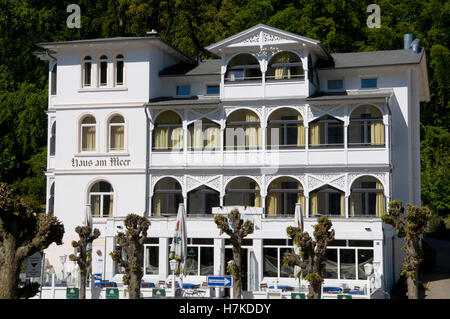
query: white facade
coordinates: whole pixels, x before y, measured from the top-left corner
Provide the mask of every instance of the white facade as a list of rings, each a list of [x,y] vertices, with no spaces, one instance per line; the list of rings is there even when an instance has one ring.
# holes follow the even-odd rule
[[[293,224],[292,195],[304,197],[305,228],[311,235],[316,221],[315,213],[330,214],[337,241],[330,255],[337,254],[327,265],[329,273],[325,285],[363,286],[367,282],[356,259],[364,257],[373,264],[384,290],[388,292],[399,275],[402,261],[401,246],[392,228],[382,224],[377,213],[381,208],[372,203],[382,198],[384,209],[391,199],[400,199],[411,204],[420,204],[419,102],[428,99],[428,86],[424,55],[409,53],[418,62],[355,65],[338,67],[342,57],[328,54],[318,41],[262,25],[256,26],[208,47],[221,60],[203,61],[199,65],[155,36],[144,38],[117,38],[40,44],[50,53],[50,80],[54,64],[57,64],[56,94],[49,93],[48,123],[49,147],[47,174],[48,209],[65,224],[64,245],[47,248],[47,257],[59,274],[61,267],[58,256],[74,253],[70,242],[77,239],[75,227],[82,224],[85,210],[92,198],[101,198],[108,216],[94,217],[94,224],[102,233],[94,243],[93,251],[101,250],[104,262],[99,266],[104,278],[120,282],[123,275],[117,273],[109,254],[115,246],[114,237],[128,213],[146,214],[151,220],[148,236],[152,238],[146,251],[144,267],[149,267],[143,280],[157,283],[169,276],[168,246],[174,230],[175,215],[164,216],[164,205],[181,197],[187,209],[187,234],[193,240],[190,245],[200,266],[196,274],[187,276],[184,282],[203,283],[208,275],[223,275],[228,254],[224,235],[220,236],[209,209],[212,203],[238,205],[237,193],[230,194],[233,180],[241,186],[242,176],[251,180],[251,191],[242,195],[244,199],[262,207],[262,215],[254,216],[255,232],[248,237],[246,290],[257,291],[262,283],[272,285],[276,279],[281,284],[298,286],[298,281],[281,269],[283,246],[290,247],[285,228]],[[226,149],[224,141],[230,118],[245,114],[245,121],[259,121],[258,147],[235,150]],[[159,115],[166,111],[175,111],[181,121],[169,130],[178,128],[184,137],[180,149],[155,149]],[[214,150],[189,148],[189,126],[205,118],[220,132],[220,142]],[[258,61],[256,79],[235,81],[242,73],[239,64],[233,76],[230,60],[242,53],[248,53]],[[270,147],[270,124],[298,132],[296,147]],[[370,145],[375,133],[366,133],[373,128],[362,119],[352,119],[363,106],[377,114],[378,134],[384,138],[378,145]],[[297,64],[288,65],[289,71],[271,60],[278,52],[290,52],[298,56]],[[119,149],[112,149],[112,120],[117,114],[122,118]],[[156,186],[170,177],[180,185],[170,195]],[[108,198],[94,194],[93,186],[100,181],[109,183]],[[372,186],[359,186],[363,204],[357,204],[352,196],[361,177]],[[312,132],[317,123],[326,123],[319,139],[326,138],[325,143],[313,141]],[[90,85],[86,87],[84,59],[88,55],[91,59]],[[328,80],[342,80],[343,89],[333,91],[327,86]],[[106,85],[101,85],[104,80],[100,60],[102,54],[107,56]],[[375,88],[361,88],[362,78],[377,79]],[[123,55],[123,80],[119,81],[117,60],[118,55]],[[177,96],[177,86],[190,86],[189,94]],[[277,193],[275,185],[302,190]],[[207,86],[219,86],[220,94],[208,94]],[[319,62],[336,60],[335,66],[317,67]],[[354,133],[365,137],[364,142],[352,144]],[[177,65],[192,65],[191,71],[177,71]],[[299,122],[284,122],[293,113]],[[204,186],[209,195],[195,192]],[[298,78],[292,66],[302,70]],[[275,76],[271,78],[269,67],[275,68]],[[157,271],[146,263],[158,264]],[[249,130],[246,141],[254,137]],[[96,122],[85,121],[90,115]],[[367,187],[374,189],[370,196]],[[273,120],[279,113],[281,120]]]

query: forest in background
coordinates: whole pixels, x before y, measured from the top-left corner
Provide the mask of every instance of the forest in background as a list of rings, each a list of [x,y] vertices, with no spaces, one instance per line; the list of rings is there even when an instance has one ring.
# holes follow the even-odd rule
[[[195,59],[205,59],[213,57],[204,48],[209,45],[260,23],[319,40],[331,53],[403,49],[403,34],[410,33],[420,40],[420,47],[426,51],[431,99],[429,103],[421,103],[421,157],[422,197],[423,205],[428,205],[433,211],[432,230],[450,226],[450,158],[449,105],[450,71],[449,39],[450,35],[450,2],[445,0],[238,0],[168,0],[164,1],[122,0],[91,1],[87,0],[0,0],[0,180],[12,184],[13,188],[35,207],[45,206],[45,183],[47,128],[48,64],[35,57],[32,52],[41,50],[35,43],[121,36],[145,36],[147,32],[155,28],[163,39]],[[69,29],[66,24],[67,16],[66,7],[72,3],[78,4],[81,9],[81,29]],[[381,28],[368,28],[366,22],[369,15],[366,11],[370,3],[377,3],[381,9]]]

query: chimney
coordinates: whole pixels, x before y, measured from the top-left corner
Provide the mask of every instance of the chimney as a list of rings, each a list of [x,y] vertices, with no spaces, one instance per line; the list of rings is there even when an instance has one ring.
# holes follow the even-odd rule
[[[412,51],[415,53],[419,53],[420,50],[419,47],[420,40],[416,38],[412,43]]]
[[[410,48],[413,40],[413,34],[404,34],[404,48],[405,50]]]

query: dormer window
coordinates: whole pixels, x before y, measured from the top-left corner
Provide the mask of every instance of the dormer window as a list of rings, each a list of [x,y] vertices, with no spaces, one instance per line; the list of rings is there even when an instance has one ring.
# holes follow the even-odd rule
[[[361,88],[364,89],[377,88],[377,78],[362,78],[361,81]]]
[[[124,84],[124,56],[121,54],[120,54],[116,56],[116,67],[115,80],[115,84],[119,86]]]
[[[92,61],[91,57],[90,56],[86,56],[83,61],[83,86],[85,87],[89,87],[92,85],[91,80]]]
[[[99,67],[99,72],[100,82],[99,80],[100,86],[106,86],[107,84],[107,73],[108,59],[106,55],[102,55],[100,58]]]
[[[302,61],[300,59],[296,54],[289,52],[279,52],[270,60],[266,75],[266,79],[274,80],[293,79],[304,79],[304,73]]]
[[[225,78],[225,83],[232,83],[237,81],[260,80],[262,76],[259,63],[257,59],[253,56],[249,54],[240,54],[231,59],[231,60],[228,64],[226,73]]]
[[[177,86],[176,92],[177,96],[189,96],[190,94],[190,86],[188,85],[184,85],[180,86]]]

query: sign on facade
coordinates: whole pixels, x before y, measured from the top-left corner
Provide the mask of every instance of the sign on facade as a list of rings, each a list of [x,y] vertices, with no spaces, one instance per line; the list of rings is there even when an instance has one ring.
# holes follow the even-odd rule
[[[337,298],[338,299],[352,299],[352,296],[350,295],[346,295],[340,294],[342,295],[338,295]]]
[[[291,293],[291,299],[306,299],[306,297],[304,293]]]
[[[70,287],[72,288],[66,288],[66,299],[79,299],[79,288]]]
[[[119,299],[119,292],[118,288],[106,288],[106,299]]]
[[[166,296],[165,289],[160,289],[154,288],[156,289],[152,289],[152,297],[164,297]]]
[[[27,278],[38,277],[42,276],[41,275],[42,255],[40,252],[37,252],[27,258],[27,262],[26,275]]]
[[[209,276],[207,281],[208,287],[223,287],[228,288],[232,287],[232,283],[233,281],[231,276]]]

